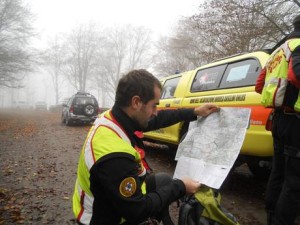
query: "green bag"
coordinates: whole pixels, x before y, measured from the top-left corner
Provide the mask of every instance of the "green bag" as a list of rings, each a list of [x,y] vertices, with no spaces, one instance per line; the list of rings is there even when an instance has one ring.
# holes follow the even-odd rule
[[[239,225],[239,223],[235,217],[225,209],[221,205],[221,195],[218,191],[208,187],[201,186],[200,190],[192,196],[185,199],[180,207],[179,218],[179,225]]]

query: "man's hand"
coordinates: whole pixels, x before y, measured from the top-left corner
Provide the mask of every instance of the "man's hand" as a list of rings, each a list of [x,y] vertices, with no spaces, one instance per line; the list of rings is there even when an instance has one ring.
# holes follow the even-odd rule
[[[181,179],[183,182],[185,186],[186,190],[186,194],[193,194],[197,192],[201,185],[200,183],[189,178],[186,177]]]
[[[213,104],[205,104],[195,108],[194,111],[195,115],[205,117],[212,113],[220,110],[220,109],[217,105]]]

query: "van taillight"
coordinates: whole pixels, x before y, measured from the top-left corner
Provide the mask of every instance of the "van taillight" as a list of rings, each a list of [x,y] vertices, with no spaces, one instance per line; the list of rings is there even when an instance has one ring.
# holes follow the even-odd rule
[[[266,125],[266,130],[268,131],[272,131],[272,126],[273,112],[271,111],[267,120]]]
[[[73,113],[74,111],[74,107],[72,105],[69,110],[70,113]]]

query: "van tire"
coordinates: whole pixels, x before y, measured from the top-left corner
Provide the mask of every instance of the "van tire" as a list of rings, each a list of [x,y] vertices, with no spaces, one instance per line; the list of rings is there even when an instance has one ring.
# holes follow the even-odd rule
[[[263,179],[267,179],[269,176],[271,172],[271,158],[268,157],[266,158],[250,157],[252,158],[247,159],[247,163],[248,167],[251,172],[255,177]]]

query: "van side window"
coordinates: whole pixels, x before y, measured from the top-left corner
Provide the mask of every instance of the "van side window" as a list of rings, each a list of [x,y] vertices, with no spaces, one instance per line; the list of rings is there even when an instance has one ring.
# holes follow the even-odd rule
[[[173,98],[174,96],[175,91],[179,81],[181,77],[180,75],[179,77],[177,77],[166,80],[163,86],[162,91],[161,99],[164,99]]]
[[[228,65],[223,78],[220,85],[220,88],[225,88],[238,87],[254,85],[257,77],[260,71],[260,65],[258,61],[254,59],[246,59],[248,60],[233,63]]]
[[[219,85],[220,81],[226,67],[226,65],[219,65],[221,66],[217,66],[201,70],[198,71],[197,74],[194,79],[192,85],[191,92],[195,92],[200,91],[210,90],[217,89]]]

